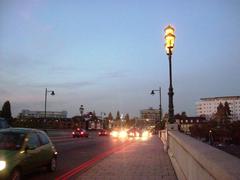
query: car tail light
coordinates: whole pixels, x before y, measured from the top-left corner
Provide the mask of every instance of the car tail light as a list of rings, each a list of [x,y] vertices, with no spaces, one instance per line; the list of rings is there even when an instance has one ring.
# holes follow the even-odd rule
[[[72,134],[75,134],[75,132],[72,132]]]
[[[82,135],[85,133],[81,132],[81,136]]]

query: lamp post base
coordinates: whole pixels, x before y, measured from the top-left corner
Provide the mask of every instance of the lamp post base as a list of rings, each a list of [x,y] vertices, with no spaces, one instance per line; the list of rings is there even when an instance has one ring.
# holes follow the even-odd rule
[[[168,123],[166,124],[167,126],[167,130],[170,131],[178,131],[178,124],[176,123],[170,123],[172,124]]]

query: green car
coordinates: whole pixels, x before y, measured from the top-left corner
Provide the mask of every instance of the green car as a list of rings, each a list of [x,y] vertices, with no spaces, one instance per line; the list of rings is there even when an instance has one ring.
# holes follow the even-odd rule
[[[46,133],[43,131],[35,129],[23,128],[8,128],[0,130],[0,179],[9,179],[14,180],[20,179],[26,174],[31,172],[36,169],[40,167],[46,166],[49,171],[55,171],[57,162],[57,152],[55,148]]]

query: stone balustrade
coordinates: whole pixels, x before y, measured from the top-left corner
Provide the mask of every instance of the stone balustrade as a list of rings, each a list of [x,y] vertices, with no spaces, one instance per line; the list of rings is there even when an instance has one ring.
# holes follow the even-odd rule
[[[184,134],[177,131],[169,131],[163,130],[165,131],[161,131],[160,136],[161,140],[163,141],[170,158],[176,174],[179,180],[183,180],[187,179],[188,180],[208,180],[212,179],[223,180],[231,180],[240,179],[240,159],[222,151],[202,142]],[[168,136],[166,138],[167,132]]]

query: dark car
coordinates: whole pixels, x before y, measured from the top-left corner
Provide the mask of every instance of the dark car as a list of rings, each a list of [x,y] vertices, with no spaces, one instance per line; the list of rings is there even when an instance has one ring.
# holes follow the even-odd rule
[[[55,171],[57,163],[57,152],[54,146],[49,138],[46,133],[40,130],[25,128],[9,128],[0,130],[0,179],[21,179],[24,175],[33,171],[41,167],[47,167],[49,171]]]
[[[101,129],[98,133],[99,136],[109,136],[110,134],[110,132],[109,131],[105,129]]]
[[[128,134],[128,137],[141,137],[142,135],[142,131],[140,129],[136,128],[133,128],[127,131]]]
[[[89,136],[87,131],[83,129],[79,128],[77,128],[72,132],[72,136],[73,138],[78,137],[78,138],[81,137],[86,137],[87,138]]]

